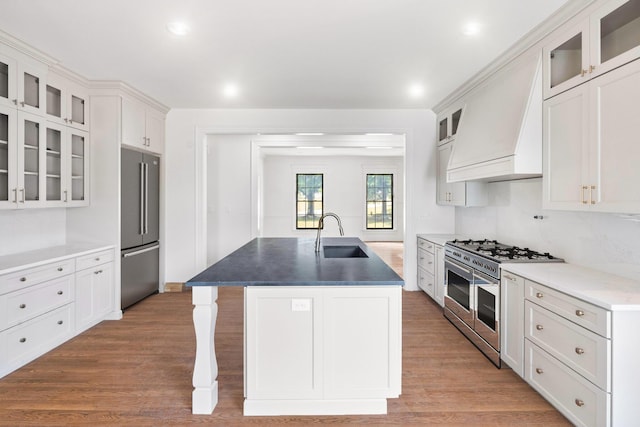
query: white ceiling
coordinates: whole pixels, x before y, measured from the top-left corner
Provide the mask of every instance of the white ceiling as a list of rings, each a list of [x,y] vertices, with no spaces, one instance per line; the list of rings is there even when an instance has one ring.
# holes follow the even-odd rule
[[[56,58],[66,67],[90,79],[122,80],[172,108],[431,108],[564,4],[566,0],[189,0],[0,0],[0,29]],[[181,39],[166,30],[166,24],[178,20],[187,21],[192,31]],[[229,100],[222,95],[222,86],[231,82],[238,85],[239,95]],[[476,37],[463,35],[462,28],[470,20],[482,26]],[[416,99],[408,96],[408,86],[416,83],[424,85],[424,96]]]

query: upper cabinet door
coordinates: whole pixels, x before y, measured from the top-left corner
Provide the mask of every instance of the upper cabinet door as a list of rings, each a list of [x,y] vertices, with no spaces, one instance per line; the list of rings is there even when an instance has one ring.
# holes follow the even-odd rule
[[[145,110],[144,105],[134,100],[122,97],[122,128],[121,132],[122,144],[134,147],[142,148],[146,147],[145,118]]]
[[[46,111],[46,69],[42,69],[25,64],[19,63],[17,68],[18,72],[18,108],[31,113],[40,115],[44,115]]]
[[[164,145],[164,134],[165,120],[164,115],[151,109],[147,109],[146,114],[146,126],[145,126],[147,141],[147,146],[150,151],[157,153],[163,153]]]
[[[16,61],[13,59],[3,55],[0,55],[0,105],[15,107],[17,107],[17,78]]]
[[[611,0],[605,4],[591,15],[590,26],[591,36],[591,45],[589,71],[591,71],[593,77],[604,73],[640,57],[640,0]]]
[[[0,105],[0,209],[17,207],[17,176],[16,172],[17,162],[17,113],[15,109],[4,105]]]
[[[543,49],[544,97],[546,99],[584,82],[588,81],[589,54],[588,21],[584,21],[579,25],[568,30],[561,34]]]
[[[49,74],[46,88],[46,112],[48,120],[78,129],[83,130],[88,130],[88,91],[80,86],[73,83],[54,74]]]

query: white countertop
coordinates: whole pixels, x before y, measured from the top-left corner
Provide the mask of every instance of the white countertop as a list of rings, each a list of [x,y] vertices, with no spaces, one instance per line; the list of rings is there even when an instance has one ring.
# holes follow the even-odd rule
[[[593,304],[614,311],[633,311],[640,310],[640,282],[611,274],[568,263],[559,263],[511,264],[505,263],[501,265],[501,269],[508,271]]]
[[[451,241],[455,239],[464,239],[464,236],[453,234],[417,234],[417,237],[427,240],[435,244],[442,246],[448,241]]]
[[[73,257],[80,256],[102,250],[113,249],[115,246],[103,243],[70,243],[70,244],[46,248],[3,256],[0,256],[0,274],[6,274],[26,268],[30,268],[49,263]]]

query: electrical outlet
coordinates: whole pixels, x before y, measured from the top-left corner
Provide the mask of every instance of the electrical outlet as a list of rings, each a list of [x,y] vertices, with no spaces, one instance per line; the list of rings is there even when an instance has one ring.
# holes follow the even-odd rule
[[[311,311],[311,299],[292,299],[291,302],[291,310],[294,312],[306,312]]]

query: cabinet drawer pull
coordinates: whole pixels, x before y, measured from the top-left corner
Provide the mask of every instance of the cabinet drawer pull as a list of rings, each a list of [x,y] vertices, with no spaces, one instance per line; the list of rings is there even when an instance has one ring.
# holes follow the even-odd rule
[[[516,281],[516,278],[507,274],[504,274],[503,277],[508,280],[515,281]]]
[[[540,299],[543,298],[544,295],[542,294],[544,293],[538,292],[536,293],[536,297]]]
[[[424,257],[420,257],[420,260],[424,260],[425,258]]]
[[[60,290],[56,293],[59,295],[63,295],[63,291],[61,290]]]
[[[582,317],[585,314],[584,311],[578,309],[578,310],[575,311],[576,316]]]
[[[434,263],[431,261],[428,262],[429,266],[430,265]]]
[[[576,347],[575,350],[576,354],[580,355],[584,354],[585,350],[579,347]]]
[[[97,275],[98,274],[100,274],[104,271],[102,270],[98,270],[93,273]]]
[[[535,370],[537,374],[542,374],[544,372],[543,369],[539,368],[536,368]]]
[[[24,338],[20,338],[19,342],[22,343],[26,342],[26,338],[22,337]]]
[[[19,279],[21,282],[24,282],[28,279],[26,277],[22,277]]]
[[[57,323],[58,325],[62,325],[64,323],[63,320],[59,320]]]
[[[62,272],[63,271],[63,267],[58,267],[57,270],[58,272]]]
[[[101,258],[97,257],[95,259],[96,262],[100,261],[100,259]]]
[[[18,102],[18,101],[17,99],[13,99],[12,102],[13,104],[17,106]]]
[[[540,331],[544,329],[543,325],[538,324],[537,326],[536,324],[536,328],[539,332]]]
[[[583,404],[585,404],[583,400],[576,398],[575,401],[576,406],[581,407],[585,405]]]
[[[20,304],[19,307],[20,309],[24,309],[26,308],[26,304],[22,303],[24,304]]]

